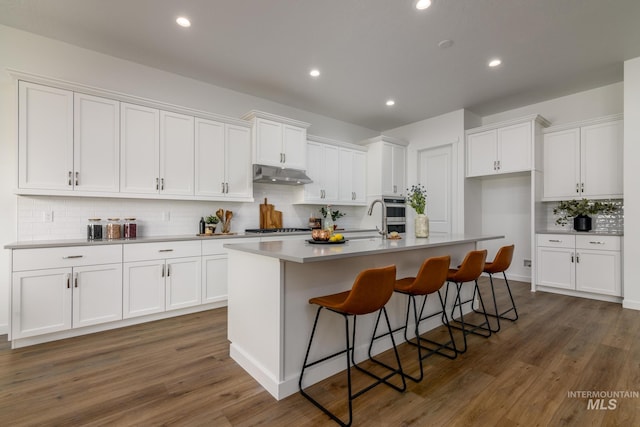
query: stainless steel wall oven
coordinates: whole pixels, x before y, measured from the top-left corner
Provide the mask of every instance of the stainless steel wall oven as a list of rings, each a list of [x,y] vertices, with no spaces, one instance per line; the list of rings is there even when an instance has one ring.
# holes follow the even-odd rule
[[[387,233],[395,232],[402,233],[406,233],[406,198],[395,196],[382,196],[386,206],[387,224]]]

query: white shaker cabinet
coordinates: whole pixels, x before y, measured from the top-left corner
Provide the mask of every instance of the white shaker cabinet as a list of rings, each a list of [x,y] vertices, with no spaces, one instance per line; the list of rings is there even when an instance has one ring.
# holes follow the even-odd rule
[[[339,169],[339,148],[335,146],[311,141],[307,141],[307,175],[311,178],[313,182],[304,186],[304,201],[311,203],[334,203],[338,201],[340,180]]]
[[[310,124],[254,110],[246,114],[242,119],[249,120],[252,124],[253,163],[302,170],[306,170],[307,166],[306,144],[307,140],[307,129]]]
[[[19,111],[18,115],[19,129],[19,187],[27,189],[43,189],[69,191],[73,190],[73,92],[46,86],[19,81]]]
[[[622,166],[623,158],[623,121],[617,116],[583,122],[580,127],[575,125],[549,128],[544,136],[544,200],[562,200],[580,198],[623,198]]]
[[[366,156],[366,174],[367,178],[366,183],[366,189],[367,195],[374,197],[387,196],[402,196],[406,190],[406,170],[407,142],[394,138],[382,135],[381,136],[369,139],[363,142],[368,148]]]
[[[159,165],[160,194],[175,195],[194,195],[194,117],[160,110],[160,134]]]
[[[33,249],[15,250],[13,258],[12,293],[12,339],[24,338],[86,326],[115,321],[122,319],[122,253],[121,244],[112,246]]]
[[[339,198],[340,203],[349,205],[366,203],[366,155],[364,152],[341,148],[339,154],[339,187],[340,191]]]
[[[149,194],[157,194],[160,188],[159,159],[159,125],[160,115],[159,110],[127,103],[121,103],[121,167],[120,190],[124,193]]]
[[[250,128],[199,118],[195,119],[195,187],[195,194],[200,197],[223,198],[230,198],[234,200],[251,200],[253,196],[251,160],[251,151]]]
[[[616,297],[621,296],[621,236],[588,235],[537,234],[537,285],[542,286]]]

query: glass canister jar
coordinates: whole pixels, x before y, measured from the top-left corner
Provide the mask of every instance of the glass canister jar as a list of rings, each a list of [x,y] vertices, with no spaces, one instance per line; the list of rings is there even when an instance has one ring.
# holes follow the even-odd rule
[[[120,222],[119,218],[108,218],[108,221],[106,225],[106,239],[121,239],[121,229]]]
[[[123,234],[125,239],[133,239],[137,237],[137,229],[136,218],[126,218],[124,219],[123,230]]]
[[[102,224],[100,218],[90,218],[87,227],[87,236],[88,240],[101,240],[103,235],[103,229]]]

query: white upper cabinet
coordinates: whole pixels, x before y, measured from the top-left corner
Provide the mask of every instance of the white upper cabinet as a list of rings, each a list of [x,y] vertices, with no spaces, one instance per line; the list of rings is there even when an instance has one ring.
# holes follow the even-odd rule
[[[528,120],[524,122],[482,131],[472,130],[467,133],[467,177],[483,176],[524,171],[529,171],[533,169],[533,144],[534,138],[532,120]]]
[[[403,195],[406,189],[406,167],[407,143],[401,140],[382,135],[378,137],[372,138],[362,142],[368,147],[368,151],[366,155],[366,174],[367,178],[366,183],[366,194],[374,197],[378,197],[384,195],[395,196],[399,196]]]
[[[114,100],[77,93],[74,93],[74,170],[73,179],[75,191],[116,193],[119,191],[120,139],[120,103]]]
[[[582,123],[582,126],[567,126],[550,128],[544,136],[544,200],[558,200],[580,198],[621,198],[623,194],[622,174],[623,132],[623,123],[619,116],[613,116]]]
[[[26,189],[41,189],[71,191],[73,187],[73,93],[70,91],[19,81],[19,187]]]
[[[160,176],[160,193],[174,195],[194,195],[194,117],[165,111],[160,111]]]
[[[121,192],[126,193],[149,194],[157,194],[160,188],[159,163],[159,110],[133,104],[121,103],[121,110]]]
[[[246,114],[243,119],[251,121],[253,128],[252,134],[253,156],[253,163],[302,170],[306,170],[307,166],[306,145],[308,123],[298,121],[254,110]]]
[[[252,200],[251,144],[250,137],[250,128],[203,119],[196,118],[196,197],[210,197],[218,199]]]
[[[341,148],[339,156],[339,169],[340,173],[339,186],[339,201],[344,204],[366,204],[366,156],[364,152]]]

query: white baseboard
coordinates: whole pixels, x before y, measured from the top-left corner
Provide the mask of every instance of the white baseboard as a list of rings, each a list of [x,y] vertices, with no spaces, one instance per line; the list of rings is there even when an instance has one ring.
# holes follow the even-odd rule
[[[640,310],[640,301],[635,301],[625,298],[622,303],[623,308],[636,310]]]

